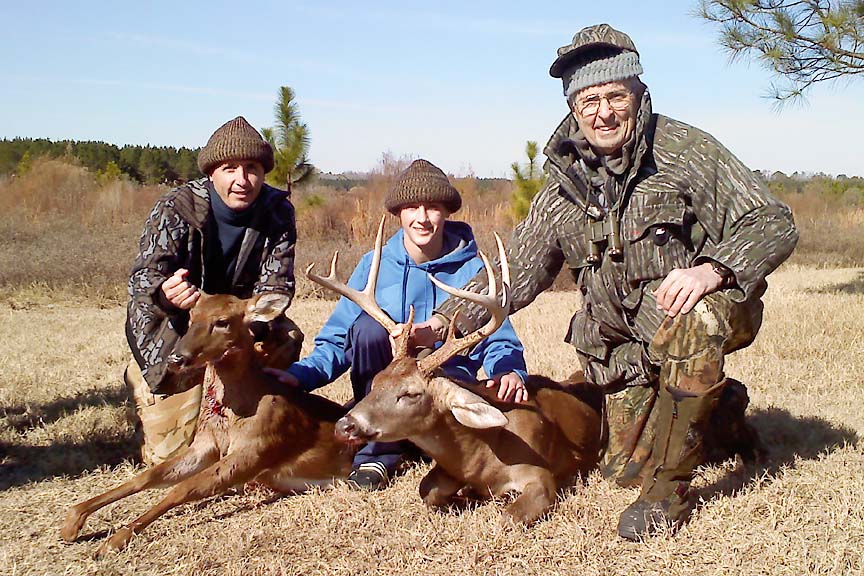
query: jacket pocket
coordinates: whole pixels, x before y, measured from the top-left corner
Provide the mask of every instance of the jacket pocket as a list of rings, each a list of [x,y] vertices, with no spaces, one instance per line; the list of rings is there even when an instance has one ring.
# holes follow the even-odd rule
[[[622,233],[628,243],[627,258],[627,282],[631,290],[637,289],[642,283],[664,277],[673,269],[688,267],[693,256],[691,237],[692,218],[682,200],[662,198],[663,201],[654,202],[634,207],[633,211],[626,214],[622,224]]]
[[[570,326],[565,340],[576,348],[581,353],[599,360],[604,360],[609,354],[609,346],[604,340],[601,333],[599,323],[591,316],[590,309],[590,305],[586,304],[583,308],[577,311],[572,318]]]
[[[580,269],[591,265],[586,259],[588,253],[587,249],[588,241],[586,238],[582,222],[574,221],[569,221],[562,224],[558,233],[558,243],[563,253],[565,260],[565,264],[571,271],[574,276],[578,276]]]

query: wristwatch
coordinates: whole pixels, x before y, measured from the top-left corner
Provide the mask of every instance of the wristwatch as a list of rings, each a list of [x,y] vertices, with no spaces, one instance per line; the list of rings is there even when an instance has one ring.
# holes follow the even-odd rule
[[[715,261],[711,261],[712,270],[721,277],[721,283],[720,288],[728,288],[735,285],[735,277],[733,272],[727,267]]]

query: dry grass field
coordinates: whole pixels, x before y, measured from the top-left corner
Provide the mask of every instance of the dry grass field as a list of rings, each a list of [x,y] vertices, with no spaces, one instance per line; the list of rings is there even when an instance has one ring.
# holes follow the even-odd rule
[[[700,470],[696,484],[703,501],[691,523],[674,536],[661,535],[643,543],[628,543],[614,535],[618,514],[636,495],[636,490],[622,489],[596,475],[561,495],[559,506],[548,518],[527,530],[501,522],[501,503],[481,504],[466,511],[446,513],[427,511],[416,494],[426,464],[411,469],[384,492],[360,493],[341,487],[281,499],[261,490],[232,494],[179,508],[154,523],[121,554],[96,562],[91,556],[105,535],[132,519],[161,497],[162,490],[134,496],[94,514],[76,544],[62,543],[58,531],[67,507],[132,477],[142,466],[134,462],[120,372],[127,355],[122,329],[123,309],[110,301],[72,305],[60,295],[12,294],[0,302],[0,574],[339,574],[602,574],[679,576],[697,574],[864,574],[864,449],[858,439],[864,434],[864,354],[864,271],[857,269],[820,270],[787,266],[771,278],[763,330],[753,346],[730,357],[727,372],[748,384],[752,399],[750,416],[770,451],[764,468],[746,468],[732,462]],[[573,293],[549,293],[514,318],[533,371],[563,377],[576,366],[573,352],[561,342],[571,312],[578,304]],[[291,314],[312,338],[333,306],[331,301],[300,299]],[[323,391],[337,400],[348,399],[348,384],[343,378]]]

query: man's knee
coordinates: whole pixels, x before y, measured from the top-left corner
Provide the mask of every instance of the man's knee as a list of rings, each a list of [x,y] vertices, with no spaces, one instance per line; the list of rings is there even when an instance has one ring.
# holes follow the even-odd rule
[[[656,331],[649,346],[649,354],[652,362],[659,363],[666,359],[682,359],[702,354],[706,351],[716,349],[722,354],[727,354],[747,346],[752,343],[761,325],[763,305],[760,300],[735,302],[727,292],[716,292],[701,299],[689,313],[678,315],[674,318],[665,318]]]
[[[680,361],[710,353],[723,355],[725,343],[732,335],[732,327],[730,321],[730,305],[713,298],[702,298],[690,312],[664,319],[657,330],[649,345],[649,355],[652,361],[659,364],[668,361]]]

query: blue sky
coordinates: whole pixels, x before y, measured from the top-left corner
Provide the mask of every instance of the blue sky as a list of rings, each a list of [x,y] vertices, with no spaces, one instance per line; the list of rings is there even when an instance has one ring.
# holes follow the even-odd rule
[[[324,171],[367,171],[376,165],[384,152],[426,158],[455,175],[508,176],[511,161],[522,159],[526,140],[544,142],[567,111],[559,80],[547,76],[555,51],[583,27],[604,21],[631,35],[639,51],[655,110],[701,128],[717,137],[751,168],[864,176],[864,75],[855,81],[816,87],[805,102],[776,111],[766,95],[771,78],[766,70],[745,61],[730,63],[716,43],[716,29],[690,15],[698,0],[591,2],[413,2],[409,1],[345,2],[96,1],[52,2],[35,1],[0,3],[4,33],[0,38],[0,137],[33,137],[195,147],[203,145],[216,127],[240,114],[257,127],[270,126],[279,85],[292,86],[312,137],[310,160]]]

